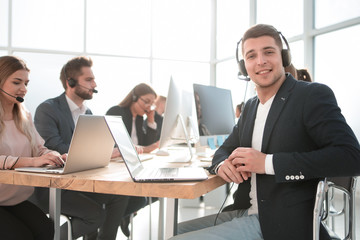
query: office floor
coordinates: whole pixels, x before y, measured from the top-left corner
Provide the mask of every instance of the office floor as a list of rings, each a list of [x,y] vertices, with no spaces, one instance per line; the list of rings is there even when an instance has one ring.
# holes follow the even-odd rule
[[[205,196],[202,202],[198,199],[190,200],[179,200],[179,222],[212,214],[216,214],[218,211],[225,198],[225,188],[221,188],[212,192]],[[157,201],[151,205],[151,222],[150,219],[150,208],[148,206],[140,210],[137,215],[133,220],[134,225],[133,228],[133,240],[153,240],[157,239],[158,228],[158,224],[159,202]],[[356,233],[357,239],[360,239],[360,199],[359,201],[360,193],[360,185],[357,192],[356,209],[358,213],[356,217]],[[335,219],[335,231],[340,237],[343,236],[344,232],[343,218],[339,217]],[[117,240],[128,240],[122,233],[121,229],[119,228]],[[338,207],[342,206],[341,196],[336,196],[336,206]],[[225,206],[232,202],[232,198],[231,195],[226,201]]]
[[[149,232],[150,226],[149,222],[150,220],[150,211],[148,206],[138,212],[137,216],[133,220],[134,224],[133,235],[133,240],[145,240],[149,239],[149,240],[154,239],[153,240],[157,239],[158,228],[158,224],[159,202],[156,202],[151,205],[151,233]],[[197,207],[193,206],[182,206],[181,201],[179,204],[179,222],[208,215],[213,214],[218,212],[218,208],[212,207],[205,207],[204,203],[200,203],[199,198],[199,202]],[[117,240],[125,240],[127,239],[122,233],[120,228],[118,232]],[[150,234],[151,234],[151,238],[150,238]]]

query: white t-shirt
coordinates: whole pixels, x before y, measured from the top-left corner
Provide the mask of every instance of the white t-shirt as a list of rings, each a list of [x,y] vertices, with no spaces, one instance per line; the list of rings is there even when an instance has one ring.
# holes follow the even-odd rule
[[[257,110],[252,139],[252,148],[256,150],[261,151],[264,129],[267,117],[271,106],[274,99],[275,95],[268,100],[268,101],[263,104],[259,103]],[[248,213],[249,215],[258,213],[257,195],[256,182],[256,174],[252,172],[251,177],[251,189],[249,194],[250,196],[250,203],[253,205],[249,208]]]

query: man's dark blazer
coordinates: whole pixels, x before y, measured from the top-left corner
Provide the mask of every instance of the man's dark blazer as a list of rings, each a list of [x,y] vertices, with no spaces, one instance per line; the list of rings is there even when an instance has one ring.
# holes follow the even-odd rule
[[[45,144],[47,148],[58,151],[60,154],[67,153],[69,149],[69,147],[74,130],[75,126],[70,109],[66,100],[65,93],[64,93],[59,96],[51,99],[49,99],[39,105],[36,110],[34,118],[34,123],[37,130],[45,141]],[[90,110],[86,109],[86,114],[92,114]]]
[[[143,116],[141,116],[137,115],[136,118],[135,123],[137,136],[138,140],[138,144],[142,146],[146,146],[151,144],[155,142],[156,138],[157,130],[144,125],[144,121]],[[130,136],[131,134],[133,117],[131,112],[130,107],[121,107],[117,105],[112,107],[106,112],[106,115],[110,115],[121,116],[129,134]]]
[[[355,176],[360,174],[360,151],[359,144],[353,132],[346,122],[338,106],[333,92],[325,85],[317,83],[309,83],[295,80],[290,74],[278,91],[274,99],[267,118],[264,130],[261,152],[268,154],[273,154],[273,163],[275,175],[257,174],[257,196],[260,226],[265,240],[297,240],[312,239],[312,220],[316,189],[319,179],[326,177],[345,176]],[[259,102],[258,98],[254,97],[248,101],[237,124],[227,139],[214,155],[213,166],[226,159],[232,151],[238,147],[251,147],[254,123]],[[250,205],[249,200],[250,180],[239,184],[234,203],[236,209],[247,209]],[[321,239],[328,239],[327,235],[322,228]]]

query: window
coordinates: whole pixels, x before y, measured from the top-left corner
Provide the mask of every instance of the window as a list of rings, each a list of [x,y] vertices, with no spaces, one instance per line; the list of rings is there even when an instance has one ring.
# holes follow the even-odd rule
[[[8,0],[0,0],[0,47],[3,46],[7,46],[8,42]]]
[[[153,64],[153,86],[155,90],[158,94],[166,96],[168,92],[170,77],[172,76],[174,81],[178,83],[178,85],[189,91],[193,91],[192,83],[208,84],[210,76],[209,75],[209,64],[205,63],[175,61],[155,60]]]
[[[248,27],[250,16],[249,1],[227,0],[225,1],[217,1],[217,36],[216,41],[217,45],[217,59],[222,59],[228,57],[235,56],[236,44],[240,39]]]
[[[360,25],[352,27],[316,37],[315,66],[316,66],[315,81],[324,83],[330,86],[334,92],[341,110],[347,121],[354,131],[358,139],[360,139],[360,113],[356,104],[359,100],[360,80],[359,82],[357,72],[355,71],[358,67],[358,62],[353,57],[357,58],[356,53],[360,53],[360,48],[359,44],[360,40]]]
[[[282,32],[283,35],[287,38],[298,35],[303,33],[303,0],[294,0],[290,1],[286,0],[275,0],[271,1],[265,0],[257,0],[257,23],[264,23],[273,25],[277,30]]]
[[[360,16],[360,1],[356,0],[330,0],[332,1],[326,0],[315,0],[315,27],[318,28],[324,27],[341,22],[347,20],[358,17]]]
[[[50,1],[46,0],[35,0],[31,1],[25,0],[17,0],[12,2],[12,7],[13,11],[12,18],[12,46],[16,47],[42,49],[49,49],[59,51],[83,51],[84,31],[84,1],[60,0],[54,0]]]
[[[92,68],[97,86],[98,93],[93,95],[93,100],[86,102],[94,114],[105,114],[108,109],[113,106],[119,104],[132,89],[136,85],[143,82],[150,84],[150,67],[149,60],[141,59],[97,56],[90,56],[93,61],[93,68]]]
[[[291,61],[293,64],[297,69],[304,68],[305,68],[304,63],[304,45],[303,41],[298,41],[290,43],[289,42],[291,54]]]
[[[153,58],[177,59],[200,61],[209,61],[210,55],[210,1],[206,0],[170,0],[153,0],[153,27],[152,31],[153,37]]]
[[[104,54],[115,54],[129,56],[139,56],[150,57],[150,26],[151,28],[150,5],[151,1],[145,0],[124,1],[112,0],[103,1],[91,0],[87,0],[87,34],[86,38],[87,44],[87,51],[90,52]]]

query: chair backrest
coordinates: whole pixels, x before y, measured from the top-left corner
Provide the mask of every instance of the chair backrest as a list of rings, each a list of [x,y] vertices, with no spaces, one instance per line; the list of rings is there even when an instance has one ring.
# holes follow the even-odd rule
[[[333,182],[335,185],[340,186],[344,188],[350,192],[351,190],[352,185],[353,181],[353,177],[330,177],[332,178],[328,178],[326,179],[330,182]]]
[[[313,216],[313,239],[318,240],[320,231],[320,224],[326,225],[326,219],[333,213],[329,210],[332,206],[332,198],[329,197],[329,189],[337,189],[344,194],[344,209],[339,212],[334,213],[337,214],[344,214],[345,228],[345,239],[356,240],[355,217],[355,196],[356,191],[357,177],[334,177],[332,178],[325,178],[325,180],[319,181],[317,189],[316,197]]]
[[[327,193],[328,189],[328,185],[325,177],[325,180],[319,181],[317,188],[315,203],[313,214],[313,240],[318,240],[320,239],[319,234],[320,236],[320,226],[323,219],[324,214],[325,210],[324,205],[325,197]]]

